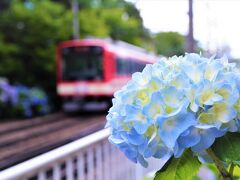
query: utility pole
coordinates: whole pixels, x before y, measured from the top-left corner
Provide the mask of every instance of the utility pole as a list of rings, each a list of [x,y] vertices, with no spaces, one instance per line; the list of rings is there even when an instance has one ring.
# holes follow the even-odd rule
[[[70,5],[72,5],[73,19],[73,38],[75,39],[79,39],[80,37],[79,24],[78,15],[79,9],[77,0],[72,0],[72,4]]]
[[[186,48],[187,46],[187,52],[189,52],[190,53],[195,51],[195,46],[194,48],[195,42],[194,44],[193,29],[193,0],[189,0],[189,10],[188,14],[189,18],[189,27],[187,39],[187,43]]]

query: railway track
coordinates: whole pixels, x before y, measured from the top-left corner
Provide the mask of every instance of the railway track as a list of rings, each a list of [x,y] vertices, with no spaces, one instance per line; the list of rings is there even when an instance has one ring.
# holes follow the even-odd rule
[[[103,113],[97,115],[83,114],[79,116],[67,116],[62,113],[50,115],[26,120],[19,120],[8,122],[0,122],[0,170],[2,170],[16,164],[53,149],[60,146],[92,133],[103,128],[105,124],[105,114]]]

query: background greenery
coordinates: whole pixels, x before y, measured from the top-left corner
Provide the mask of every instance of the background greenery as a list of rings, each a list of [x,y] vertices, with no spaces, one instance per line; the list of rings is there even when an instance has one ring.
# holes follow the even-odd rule
[[[57,108],[59,104],[55,88],[55,50],[56,44],[64,40],[72,39],[72,13],[70,0],[0,0],[0,77],[6,77],[13,84],[20,83],[29,86],[37,86],[44,89],[47,93],[52,104]],[[185,37],[175,32],[171,32],[152,34],[143,26],[143,21],[139,12],[134,5],[123,0],[78,0],[79,4],[79,14],[80,34],[81,38],[92,37],[119,39],[139,46],[162,55],[170,56],[175,54],[180,55],[184,53],[185,49]]]

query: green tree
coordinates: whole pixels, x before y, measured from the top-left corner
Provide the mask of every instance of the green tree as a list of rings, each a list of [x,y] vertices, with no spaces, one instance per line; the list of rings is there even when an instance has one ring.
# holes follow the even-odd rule
[[[185,37],[182,35],[176,32],[162,32],[157,34],[156,34],[154,38],[155,44],[155,48],[157,53],[165,56],[182,55],[184,54],[185,50]]]
[[[91,36],[94,37],[105,38],[109,36],[110,29],[107,26],[105,20],[99,17],[100,12],[96,9],[82,9],[80,13],[79,14],[80,32],[80,36],[83,38]]]
[[[107,28],[108,26],[109,32],[109,36],[114,39],[117,40],[122,40],[133,44],[140,45],[141,43],[141,36],[138,36],[139,33],[140,35],[140,31],[138,28],[140,25],[138,20],[134,18],[129,17],[127,13],[121,8],[116,8],[114,9],[105,9],[100,11],[100,16],[106,23]]]
[[[55,91],[55,46],[57,42],[71,38],[71,29],[68,27],[71,26],[71,21],[62,15],[66,13],[65,7],[59,4],[48,1],[32,1],[31,6],[20,1],[12,1],[11,5],[8,11],[3,12],[0,16],[1,21],[0,26],[0,75],[8,78],[12,82],[17,82],[31,86],[38,86],[42,87],[53,97],[52,95]]]
[[[13,83],[19,83],[31,86],[38,86],[43,88],[53,99],[56,97],[55,62],[55,52],[56,44],[64,40],[68,40],[72,38],[72,11],[68,0],[40,0],[12,0],[6,3],[6,8],[1,12],[0,17],[1,21],[0,26],[0,76],[6,77]],[[116,39],[123,40],[137,45],[144,46],[144,38],[148,37],[148,33],[143,27],[142,20],[137,9],[131,4],[122,0],[103,0],[101,4],[98,0],[87,1],[89,0],[79,0],[80,12],[79,10],[80,33],[82,39],[89,36],[102,38],[109,37]]]

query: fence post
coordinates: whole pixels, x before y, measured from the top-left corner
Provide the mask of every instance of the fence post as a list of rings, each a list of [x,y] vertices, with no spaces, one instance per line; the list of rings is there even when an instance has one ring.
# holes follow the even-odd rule
[[[143,178],[143,173],[142,168],[140,164],[136,164],[135,167],[135,179],[138,180],[142,180]]]

